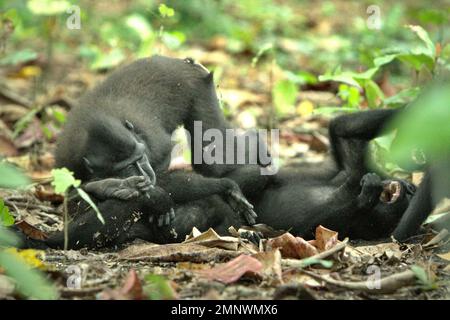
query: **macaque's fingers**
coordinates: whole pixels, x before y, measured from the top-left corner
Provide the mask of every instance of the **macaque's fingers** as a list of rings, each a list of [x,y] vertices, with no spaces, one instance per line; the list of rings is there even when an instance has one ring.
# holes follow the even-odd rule
[[[175,219],[175,212],[173,208],[171,208],[170,213],[170,217],[172,221]]]
[[[234,190],[229,193],[229,197],[228,201],[233,210],[237,212],[243,216],[247,222],[251,225],[255,224],[256,222],[255,217],[256,219],[257,215],[253,209],[254,208],[252,204],[250,204],[241,192],[236,190]]]
[[[164,216],[164,224],[167,226],[171,224],[170,213],[166,213]]]
[[[124,181],[124,183],[127,187],[132,188],[137,188],[139,184],[144,183],[146,179],[146,177],[144,176],[133,176],[126,178]]]
[[[141,190],[141,191],[148,190],[152,187],[153,187],[152,183],[151,183],[150,179],[144,176],[143,175],[143,180],[136,184],[137,188]]]
[[[131,189],[118,189],[112,193],[112,197],[122,200],[129,200],[135,198],[139,196],[139,192],[135,190]]]
[[[158,227],[162,227],[164,223],[164,216],[162,215],[161,214],[158,218]]]
[[[361,195],[374,195],[379,196],[383,190],[383,183],[381,179],[377,174],[373,173],[368,173],[363,176],[363,177],[360,182],[361,187],[362,187],[361,191]]]
[[[241,238],[246,239],[252,243],[253,243],[258,246],[259,246],[260,240],[262,240],[264,238],[263,234],[257,231],[239,229],[238,231]]]

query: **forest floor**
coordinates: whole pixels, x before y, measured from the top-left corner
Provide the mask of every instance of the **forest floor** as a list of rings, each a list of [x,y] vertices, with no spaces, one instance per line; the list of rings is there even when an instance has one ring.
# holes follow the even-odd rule
[[[48,250],[44,252],[33,251],[44,263],[40,266],[57,285],[61,299],[139,299],[143,298],[218,299],[450,299],[450,250],[448,234],[429,232],[416,238],[409,244],[401,244],[391,239],[381,242],[340,242],[331,230],[318,229],[315,243],[302,241],[288,234],[282,235],[279,246],[266,241],[259,248],[237,237],[218,237],[213,231],[193,235],[193,239],[181,244],[157,245],[138,241],[124,248],[96,251],[83,250],[77,251]],[[24,169],[34,182],[29,190],[0,190],[0,195],[18,221],[23,220],[45,234],[62,229],[62,196],[56,194],[50,184],[54,144],[60,129],[56,123],[48,120],[54,110],[66,113],[78,96],[106,75],[91,72],[71,58],[58,56],[52,66],[51,76],[45,80],[45,91],[25,71],[29,65],[1,71],[0,102],[0,154],[7,155],[7,160]],[[270,103],[270,75],[276,78],[277,68],[270,64],[257,70],[249,67],[248,62],[233,61],[220,50],[205,52],[197,48],[182,54],[195,57],[206,65],[222,64],[222,72],[218,92],[235,126],[245,128],[268,124],[270,112],[265,109]],[[317,162],[324,158],[328,145],[326,126],[329,119],[325,116],[304,115],[309,106],[340,104],[331,87],[312,87],[299,93],[299,107],[275,124],[281,128],[280,154],[283,164],[294,161]],[[28,117],[28,125],[17,134],[13,132],[20,120]],[[30,112],[35,105],[43,106],[36,112]],[[0,290],[0,298],[9,296]],[[381,290],[376,286],[381,276]]]

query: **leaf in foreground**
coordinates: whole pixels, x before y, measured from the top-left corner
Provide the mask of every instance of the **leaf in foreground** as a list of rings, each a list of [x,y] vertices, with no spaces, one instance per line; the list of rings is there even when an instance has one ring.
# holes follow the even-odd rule
[[[53,300],[57,298],[57,291],[43,276],[39,271],[31,269],[29,266],[13,254],[3,251],[0,254],[0,266],[4,269],[6,274],[11,277],[16,281],[18,291],[24,295],[24,296],[36,299],[49,300]]]

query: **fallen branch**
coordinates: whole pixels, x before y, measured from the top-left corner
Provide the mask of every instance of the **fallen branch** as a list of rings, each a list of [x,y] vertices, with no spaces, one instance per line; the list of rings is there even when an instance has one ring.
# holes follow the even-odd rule
[[[326,258],[330,256],[339,251],[343,250],[346,246],[349,240],[350,239],[346,238],[344,240],[328,250],[325,251],[310,257],[302,259],[282,259],[282,264],[284,267],[299,268],[303,268],[306,266],[310,265],[309,261],[314,260],[321,260]]]
[[[21,105],[29,109],[33,108],[32,107],[32,102],[25,98],[19,94],[4,86],[0,86],[0,96],[9,101],[16,104]]]
[[[28,210],[39,210],[48,213],[59,215],[61,215],[61,211],[57,209],[47,206],[34,204],[30,203],[20,202],[13,202],[9,199],[5,199],[4,201],[7,206],[11,206],[15,208],[20,207],[21,209]]]
[[[317,280],[320,280],[333,285],[347,289],[356,290],[378,294],[391,293],[401,288],[409,285],[415,283],[416,280],[416,276],[414,272],[410,270],[388,276],[384,278],[379,279],[377,284],[374,280],[359,281],[355,282],[345,281],[341,281],[329,278],[324,277],[313,272],[305,270],[300,271]]]

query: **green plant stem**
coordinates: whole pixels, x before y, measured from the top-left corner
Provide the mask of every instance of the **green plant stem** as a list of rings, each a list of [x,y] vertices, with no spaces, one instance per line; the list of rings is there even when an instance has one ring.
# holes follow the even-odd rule
[[[64,250],[66,251],[68,248],[68,228],[69,224],[68,213],[68,199],[67,201],[68,196],[67,193],[66,193],[63,204],[64,216]]]

